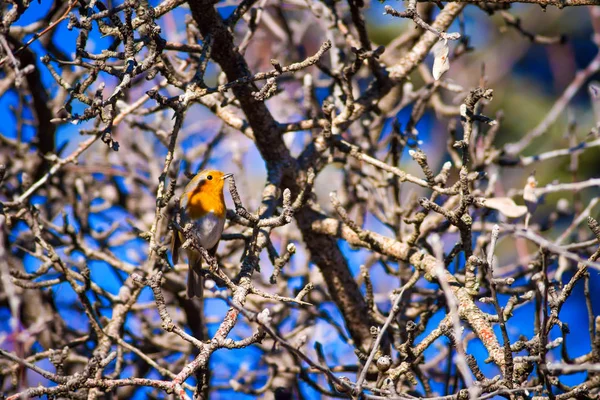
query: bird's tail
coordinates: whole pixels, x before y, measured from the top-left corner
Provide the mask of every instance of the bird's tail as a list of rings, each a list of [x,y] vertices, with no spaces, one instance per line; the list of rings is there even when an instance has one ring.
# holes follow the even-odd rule
[[[189,265],[187,283],[187,297],[190,299],[196,297],[202,300],[203,296],[204,285],[203,281],[201,261],[201,255],[195,252],[188,252],[188,259]]]

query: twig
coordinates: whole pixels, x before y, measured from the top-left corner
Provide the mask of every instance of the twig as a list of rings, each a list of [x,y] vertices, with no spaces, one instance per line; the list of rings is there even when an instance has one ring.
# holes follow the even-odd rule
[[[409,0],[407,10],[403,12],[399,12],[392,7],[388,5],[385,6],[385,10],[384,14],[391,15],[395,17],[412,19],[416,24],[422,28],[431,32],[438,36],[442,39],[447,40],[457,40],[461,38],[460,33],[456,32],[450,34],[445,32],[439,31],[430,25],[425,22],[419,15],[416,9],[416,0]]]

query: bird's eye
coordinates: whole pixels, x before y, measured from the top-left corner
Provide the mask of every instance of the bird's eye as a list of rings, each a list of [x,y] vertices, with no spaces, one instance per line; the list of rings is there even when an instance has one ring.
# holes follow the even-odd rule
[[[208,180],[212,180],[213,179],[212,175],[208,175],[207,178]]]

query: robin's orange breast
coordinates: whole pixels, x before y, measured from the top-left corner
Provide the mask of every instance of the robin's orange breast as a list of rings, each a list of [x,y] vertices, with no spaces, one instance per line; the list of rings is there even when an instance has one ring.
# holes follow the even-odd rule
[[[191,219],[197,219],[202,217],[209,213],[213,213],[216,216],[224,219],[225,217],[226,210],[224,198],[222,191],[216,193],[205,186],[202,186],[188,193],[187,211]]]

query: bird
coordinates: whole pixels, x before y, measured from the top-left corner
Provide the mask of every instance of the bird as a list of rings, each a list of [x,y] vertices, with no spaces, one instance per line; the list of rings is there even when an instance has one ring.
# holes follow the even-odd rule
[[[226,173],[216,170],[203,170],[194,176],[186,186],[180,199],[181,221],[181,226],[184,227],[191,222],[200,244],[211,256],[215,255],[223,231],[226,218],[226,206],[223,191],[225,180],[234,175],[230,173]],[[202,276],[202,254],[195,249],[187,248],[186,252],[188,260],[188,273],[186,294],[189,299],[196,297],[202,299],[204,286]],[[186,240],[182,232],[176,232],[173,236],[173,263],[178,264],[180,246]]]

